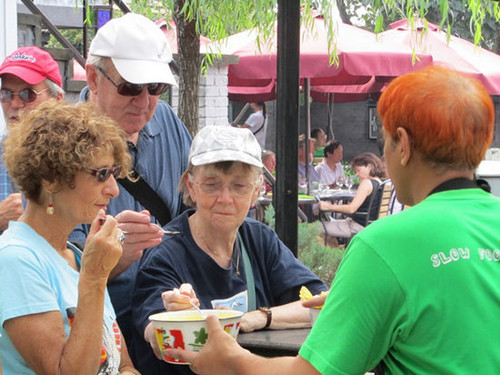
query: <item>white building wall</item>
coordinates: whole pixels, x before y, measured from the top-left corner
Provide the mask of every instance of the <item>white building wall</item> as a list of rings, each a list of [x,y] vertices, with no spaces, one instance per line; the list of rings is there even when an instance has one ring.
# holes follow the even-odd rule
[[[3,62],[6,56],[12,52],[17,48],[17,13],[16,2],[11,0],[0,0],[0,62]],[[0,137],[5,133],[5,122],[3,113],[0,105]]]
[[[200,76],[199,101],[199,130],[206,126],[223,125],[228,125],[228,93],[227,88],[228,80],[227,76],[228,72],[226,63],[222,63],[209,67],[206,76]],[[172,106],[176,114],[178,107],[178,89],[174,88],[172,96]]]

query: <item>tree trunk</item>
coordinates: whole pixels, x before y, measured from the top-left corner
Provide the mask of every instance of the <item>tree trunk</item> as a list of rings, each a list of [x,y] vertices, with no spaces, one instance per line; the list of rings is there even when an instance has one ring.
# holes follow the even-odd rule
[[[200,46],[199,35],[197,35],[195,26],[196,20],[186,21],[185,16],[181,12],[186,0],[175,0],[174,11],[174,19],[177,29],[178,58],[179,74],[179,99],[178,116],[184,123],[193,137],[198,132],[199,114],[198,108],[199,106],[199,79],[201,70],[200,61]]]
[[[347,14],[345,2],[343,1],[337,1],[337,5],[342,22],[346,24],[352,25],[352,23],[348,14]]]

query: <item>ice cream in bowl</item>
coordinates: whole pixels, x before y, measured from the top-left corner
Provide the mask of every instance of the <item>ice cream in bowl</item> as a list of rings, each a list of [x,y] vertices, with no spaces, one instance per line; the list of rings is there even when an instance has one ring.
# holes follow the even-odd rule
[[[149,317],[153,327],[158,345],[163,359],[167,362],[177,364],[187,364],[186,362],[169,357],[165,353],[165,349],[178,348],[197,352],[201,350],[208,338],[207,328],[205,320],[206,316],[211,315],[216,315],[223,329],[233,337],[236,338],[239,332],[240,320],[243,312],[232,310],[201,310],[201,313],[195,310],[184,310],[182,311],[173,311],[154,314]]]

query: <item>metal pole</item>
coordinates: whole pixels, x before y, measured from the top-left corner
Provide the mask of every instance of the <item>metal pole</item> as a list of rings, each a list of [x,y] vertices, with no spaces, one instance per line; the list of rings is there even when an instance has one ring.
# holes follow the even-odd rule
[[[82,11],[83,19],[83,56],[86,60],[87,57],[88,43],[88,31],[87,14],[87,5],[86,0],[83,0],[83,7]]]
[[[298,175],[298,147],[299,89],[300,0],[278,0],[277,87],[276,129],[277,133],[276,142],[277,172],[276,184],[277,188],[274,195],[275,215],[275,228],[279,237],[297,257],[298,229],[297,211]]]
[[[311,154],[310,145],[311,121],[310,110],[311,112],[309,99],[310,95],[310,83],[309,78],[304,78],[304,95],[306,115],[306,169],[307,193],[308,195],[310,192],[310,178],[309,163],[313,161],[310,159],[310,152]]]

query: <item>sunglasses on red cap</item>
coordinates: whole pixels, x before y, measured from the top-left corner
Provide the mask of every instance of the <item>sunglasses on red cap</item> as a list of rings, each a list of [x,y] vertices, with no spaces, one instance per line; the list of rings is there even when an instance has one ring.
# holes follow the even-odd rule
[[[118,94],[125,96],[137,96],[141,94],[145,87],[147,87],[148,93],[155,96],[160,95],[168,90],[170,84],[164,83],[135,84],[126,81],[122,83],[118,84],[113,81],[101,67],[96,68],[102,73],[105,78],[109,81],[116,87]]]
[[[26,88],[16,92],[11,91],[13,90],[3,89],[0,90],[0,102],[4,103],[8,103],[12,101],[14,96],[18,96],[24,103],[30,103],[36,100],[37,96],[49,90],[49,87],[43,90],[38,92],[31,88]]]

